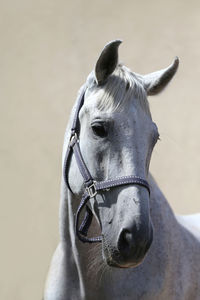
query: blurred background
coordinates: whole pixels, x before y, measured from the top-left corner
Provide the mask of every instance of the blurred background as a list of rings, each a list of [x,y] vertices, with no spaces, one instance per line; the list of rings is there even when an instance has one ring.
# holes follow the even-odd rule
[[[161,139],[154,150],[151,166],[151,171],[176,213],[194,213],[200,211],[200,198],[199,194],[200,174],[200,101],[199,97],[200,75],[200,1],[169,0],[135,1],[104,0],[100,1],[28,0],[10,1],[1,1],[0,10],[0,97],[1,104],[0,115],[1,124],[0,129],[1,136],[0,151],[1,190],[0,227],[1,236],[0,259],[0,300],[41,300],[46,276],[51,257],[58,241],[58,215],[61,169],[61,155],[64,132],[72,106],[76,98],[77,91],[93,68],[97,58],[105,43],[116,38],[124,39],[120,49],[120,61],[137,73],[145,74],[168,66],[176,54],[180,59],[180,68],[174,79],[165,91],[158,96],[149,98],[153,118],[159,128]]]

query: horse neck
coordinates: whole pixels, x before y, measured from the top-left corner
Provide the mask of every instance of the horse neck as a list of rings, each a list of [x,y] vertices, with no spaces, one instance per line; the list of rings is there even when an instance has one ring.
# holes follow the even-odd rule
[[[153,224],[154,229],[154,233],[153,242],[151,247],[149,251],[149,259],[147,263],[156,264],[157,268],[162,270],[162,272],[172,269],[176,259],[177,251],[181,246],[183,241],[182,233],[183,229],[178,222],[176,217],[170,205],[156,183],[152,176],[150,174],[149,178],[149,182],[151,187],[150,208],[151,219]],[[158,257],[163,258],[159,261],[154,260]],[[162,266],[157,266],[157,262],[158,263],[162,262]],[[167,258],[170,257],[170,260]]]
[[[169,240],[170,236],[170,232],[169,228],[173,225],[175,229],[180,226],[179,225],[173,212],[168,202],[163,194],[159,188],[156,182],[152,176],[153,175],[149,175],[149,182],[151,187],[150,208],[150,212],[153,224],[156,230],[166,230],[168,233],[167,237]]]
[[[90,291],[95,292],[95,287],[94,289],[95,282],[99,284],[98,289],[101,289],[101,293],[104,292],[107,274],[109,274],[109,278],[113,278],[114,283],[122,272],[121,270],[113,269],[106,267],[103,262],[101,250],[101,244],[84,244],[77,239],[74,228],[74,212],[76,211],[80,201],[70,193],[64,184],[63,184],[61,202],[60,217],[60,228],[61,238],[67,246],[66,247],[67,255],[70,259],[69,266],[68,264],[69,275],[76,273],[80,288],[81,299],[90,298],[89,293]],[[167,257],[165,252],[167,248],[166,245],[174,243],[173,236],[174,232],[178,232],[178,224],[171,208],[152,177],[150,176],[149,181],[151,188],[151,195],[150,204],[151,216],[154,227],[154,241],[146,258],[142,265],[146,272],[151,269],[150,265],[154,264],[154,270],[156,267],[157,274],[162,271],[165,270],[169,263],[163,258]],[[99,227],[97,223],[93,222],[90,233],[92,236],[99,235]],[[156,257],[163,257],[162,261],[162,268]],[[104,272],[108,268],[109,272]],[[132,268],[128,272],[132,273]]]
[[[73,278],[74,284],[77,285],[77,291],[80,295],[80,299],[85,299],[85,290],[83,280],[83,274],[80,261],[80,256],[81,252],[78,248],[78,242],[75,234],[74,225],[74,205],[77,210],[78,201],[73,196],[67,187],[63,179],[62,178],[61,187],[61,198],[60,203],[59,220],[60,242],[61,245],[64,250],[65,255],[66,259],[66,267],[67,277],[69,281],[69,286],[72,286],[71,278]]]

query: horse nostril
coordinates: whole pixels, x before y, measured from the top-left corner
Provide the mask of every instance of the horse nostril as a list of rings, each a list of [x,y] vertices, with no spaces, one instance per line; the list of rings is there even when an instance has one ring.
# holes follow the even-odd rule
[[[123,229],[120,234],[118,241],[118,249],[119,251],[124,253],[125,254],[129,254],[126,252],[129,252],[132,247],[133,249],[134,244],[134,240],[133,235],[129,230],[125,229]]]

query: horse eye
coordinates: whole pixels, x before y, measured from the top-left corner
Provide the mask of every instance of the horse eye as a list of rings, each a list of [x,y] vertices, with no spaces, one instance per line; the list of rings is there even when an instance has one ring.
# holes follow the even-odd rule
[[[90,126],[92,126],[93,133],[98,136],[104,138],[102,137],[106,137],[108,133],[105,124],[101,123],[94,123]]]

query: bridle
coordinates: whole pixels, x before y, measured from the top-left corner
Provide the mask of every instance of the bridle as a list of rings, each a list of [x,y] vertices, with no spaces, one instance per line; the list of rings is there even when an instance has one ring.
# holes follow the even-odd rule
[[[82,91],[79,97],[71,129],[71,134],[70,139],[65,158],[63,172],[64,170],[64,174],[63,174],[65,182],[70,191],[73,193],[70,187],[68,180],[68,175],[72,154],[74,154],[79,170],[84,180],[84,184],[85,190],[82,196],[82,198],[76,213],[75,220],[75,226],[76,234],[81,241],[91,243],[98,242],[102,242],[102,236],[94,237],[87,237],[88,230],[92,222],[93,214],[89,207],[86,205],[89,199],[94,197],[101,191],[105,192],[112,188],[120,186],[134,184],[142,186],[146,188],[150,195],[150,188],[148,182],[144,179],[138,176],[132,175],[128,176],[124,176],[113,179],[109,179],[104,181],[98,181],[94,180],[87,167],[82,156],[79,143],[79,134],[80,130],[79,117],[79,112],[84,103],[84,98],[86,90],[86,85]],[[85,206],[86,208],[85,216],[79,228],[79,219],[81,211]]]

